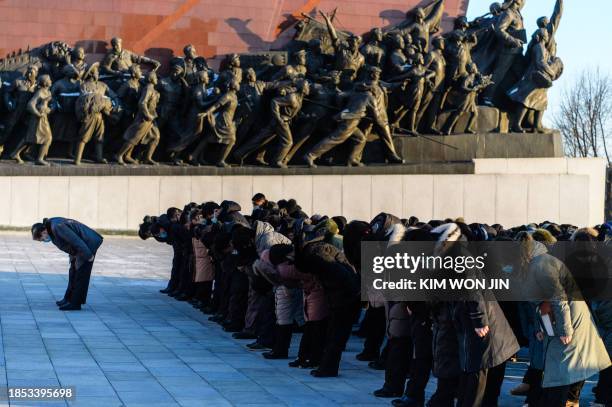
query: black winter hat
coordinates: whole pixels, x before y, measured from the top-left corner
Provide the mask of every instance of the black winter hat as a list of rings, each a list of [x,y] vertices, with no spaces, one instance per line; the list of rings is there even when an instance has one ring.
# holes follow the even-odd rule
[[[271,247],[269,253],[269,258],[271,263],[276,266],[287,261],[294,261],[294,249],[293,245],[285,244],[278,244]]]

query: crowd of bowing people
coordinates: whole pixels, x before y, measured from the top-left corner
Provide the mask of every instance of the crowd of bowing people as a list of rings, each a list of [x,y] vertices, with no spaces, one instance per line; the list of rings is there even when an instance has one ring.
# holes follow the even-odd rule
[[[401,242],[418,241],[443,242],[448,254],[461,255],[461,242],[498,241],[521,241],[525,250],[520,262],[521,275],[563,279],[562,269],[567,266],[580,276],[597,256],[582,256],[579,261],[564,266],[554,248],[562,241],[612,245],[612,223],[580,228],[551,222],[523,225],[507,229],[498,224],[467,223],[461,218],[423,222],[414,217],[403,219],[383,212],[369,222],[358,220],[348,222],[343,216],[307,215],[294,199],[271,202],[260,192],[252,198],[252,214],[243,214],[240,205],[233,201],[190,203],[182,209],[171,207],[162,215],[144,217],[138,236],[173,246],[171,277],[166,288],[160,291],[180,301],[187,301],[239,340],[253,340],[245,346],[269,359],[289,359],[290,354],[297,354],[289,367],[309,369],[314,377],[338,377],[341,358],[351,333],[364,338],[363,350],[355,357],[372,368],[385,371],[384,381],[373,395],[392,399],[393,406],[497,406],[508,360],[515,358],[521,346],[528,348],[529,366],[521,383],[511,391],[514,396],[525,397],[526,406],[551,407],[578,406],[583,385],[587,379],[599,373],[593,406],[610,406],[612,402],[612,301],[567,299],[534,302],[472,301],[393,302],[368,291],[367,300],[361,297],[361,243],[365,241]],[[546,310],[557,320],[552,330],[546,329],[538,317]],[[435,391],[427,401],[425,389],[432,376],[436,378]],[[298,349],[291,351],[291,338],[297,332],[302,333]]]

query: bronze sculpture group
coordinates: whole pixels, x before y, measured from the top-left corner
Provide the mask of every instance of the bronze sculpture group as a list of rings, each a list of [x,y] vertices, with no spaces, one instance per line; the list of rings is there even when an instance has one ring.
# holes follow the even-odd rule
[[[387,163],[404,163],[394,144],[394,137],[479,132],[479,112],[492,108],[497,118],[506,117],[512,132],[543,132],[542,116],[547,107],[547,90],[563,73],[563,64],[556,54],[555,34],[562,16],[563,0],[557,0],[552,17],[538,19],[538,28],[528,42],[521,13],[525,0],[509,0],[491,5],[489,13],[472,21],[458,16],[451,32],[439,33],[445,1],[435,0],[429,6],[409,11],[404,22],[388,28],[375,28],[363,37],[334,28],[335,13],[320,13],[322,21],[307,15],[296,26],[295,38],[283,50],[257,54],[229,55],[215,72],[190,44],[184,48],[184,56],[171,59],[167,77],[158,77],[159,62],[124,49],[120,38],[111,39],[111,48],[100,63],[87,64],[83,48],[72,49],[63,42],[54,42],[26,53],[9,56],[0,62],[3,103],[0,110],[0,152],[21,164],[25,155],[38,165],[49,165],[46,158],[53,141],[56,153],[70,158],[79,166],[89,144],[94,161],[105,164],[108,158],[119,164],[158,164],[153,157],[180,165],[216,165],[222,167],[248,162],[282,168],[292,163],[315,167],[318,159],[360,167],[366,142],[378,139]],[[463,116],[463,127],[457,126]]]

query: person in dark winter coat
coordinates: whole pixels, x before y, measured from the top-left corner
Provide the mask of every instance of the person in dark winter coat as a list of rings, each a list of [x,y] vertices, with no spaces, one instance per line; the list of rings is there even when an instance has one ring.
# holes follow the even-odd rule
[[[180,265],[181,255],[179,242],[174,234],[175,231],[174,226],[179,221],[182,211],[174,207],[170,207],[166,212],[166,214],[159,216],[156,223],[151,226],[151,233],[154,238],[159,241],[163,241],[171,245],[173,249],[173,255],[171,272],[169,281],[165,289],[160,290],[161,293],[170,295],[171,294],[177,292],[180,276]]]
[[[402,396],[409,371],[412,351],[411,324],[411,316],[407,302],[393,301],[385,301],[380,292],[369,292],[369,301],[371,308],[382,305],[385,311],[386,321],[387,348],[388,352],[385,365],[385,381],[383,387],[373,392],[376,397],[387,398],[394,398]],[[379,214],[370,224],[371,229],[376,231],[377,240],[386,240],[390,251],[392,245],[402,240],[406,232],[406,228],[399,222],[399,218],[388,214]]]
[[[454,303],[453,312],[453,319],[458,336],[459,350],[459,361],[461,369],[459,403],[460,407],[496,406],[505,370],[505,362],[518,352],[519,348],[518,342],[499,305],[496,301],[486,301],[478,295],[469,301],[458,301]],[[438,243],[435,254],[447,256],[462,256],[469,255],[465,246],[466,239],[458,225],[454,223],[448,223],[433,229],[432,234],[437,237]]]
[[[62,251],[66,252],[70,257],[69,283],[64,298],[56,303],[62,311],[80,310],[82,304],[86,303],[88,289],[91,272],[96,254],[103,241],[103,237],[94,230],[83,224],[71,219],[56,217],[57,218],[44,219],[42,223],[33,224],[31,231],[33,239],[43,242],[51,242]]]
[[[432,370],[433,374],[437,379],[437,385],[436,390],[428,402],[427,407],[454,407],[457,395],[461,371],[459,360],[459,346],[457,334],[453,321],[453,303],[449,302],[440,302],[432,305],[432,333],[433,339],[432,343],[433,361]]]
[[[231,232],[233,226],[237,224],[250,228],[250,224],[249,223],[241,212],[241,206],[237,203],[233,201],[226,201],[221,202],[221,210],[218,216],[219,221],[223,222],[224,230],[227,232]]]
[[[406,386],[403,397],[392,402],[395,407],[412,407],[422,405],[425,400],[425,389],[429,379],[432,366],[432,324],[430,314],[430,305],[425,302],[411,301],[404,304],[409,317],[408,321],[410,342],[408,370],[407,371],[409,380]],[[428,231],[420,229],[409,229],[400,236],[401,230],[405,227],[401,224],[396,224],[389,238],[390,244],[400,239],[404,241],[421,242],[433,241],[433,237]],[[397,365],[394,358],[389,353],[387,366]]]
[[[319,367],[310,373],[316,377],[333,377],[337,376],[342,353],[351,333],[352,324],[360,308],[360,282],[359,277],[354,268],[348,261],[342,252],[332,245],[323,241],[323,236],[305,244],[303,248],[296,254],[296,265],[299,271],[315,275],[319,280],[325,291],[330,310],[330,314],[323,355]]]

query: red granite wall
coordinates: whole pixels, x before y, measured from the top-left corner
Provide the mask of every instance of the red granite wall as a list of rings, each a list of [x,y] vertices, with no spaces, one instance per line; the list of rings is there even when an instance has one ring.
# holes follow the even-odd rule
[[[200,54],[209,57],[235,52],[260,51],[280,46],[292,33],[292,29],[287,29],[294,16],[318,10],[329,11],[338,8],[336,21],[339,28],[362,33],[376,26],[385,26],[400,21],[406,11],[418,5],[429,4],[429,0],[151,0],[0,0],[0,57],[21,48],[34,47],[55,40],[63,40],[72,45],[84,45],[88,53],[98,54],[103,53],[109,39],[114,36],[121,36],[127,49],[166,60],[173,55],[180,55],[183,45],[193,43]],[[467,9],[468,0],[446,0],[444,27],[448,27],[453,18]]]

